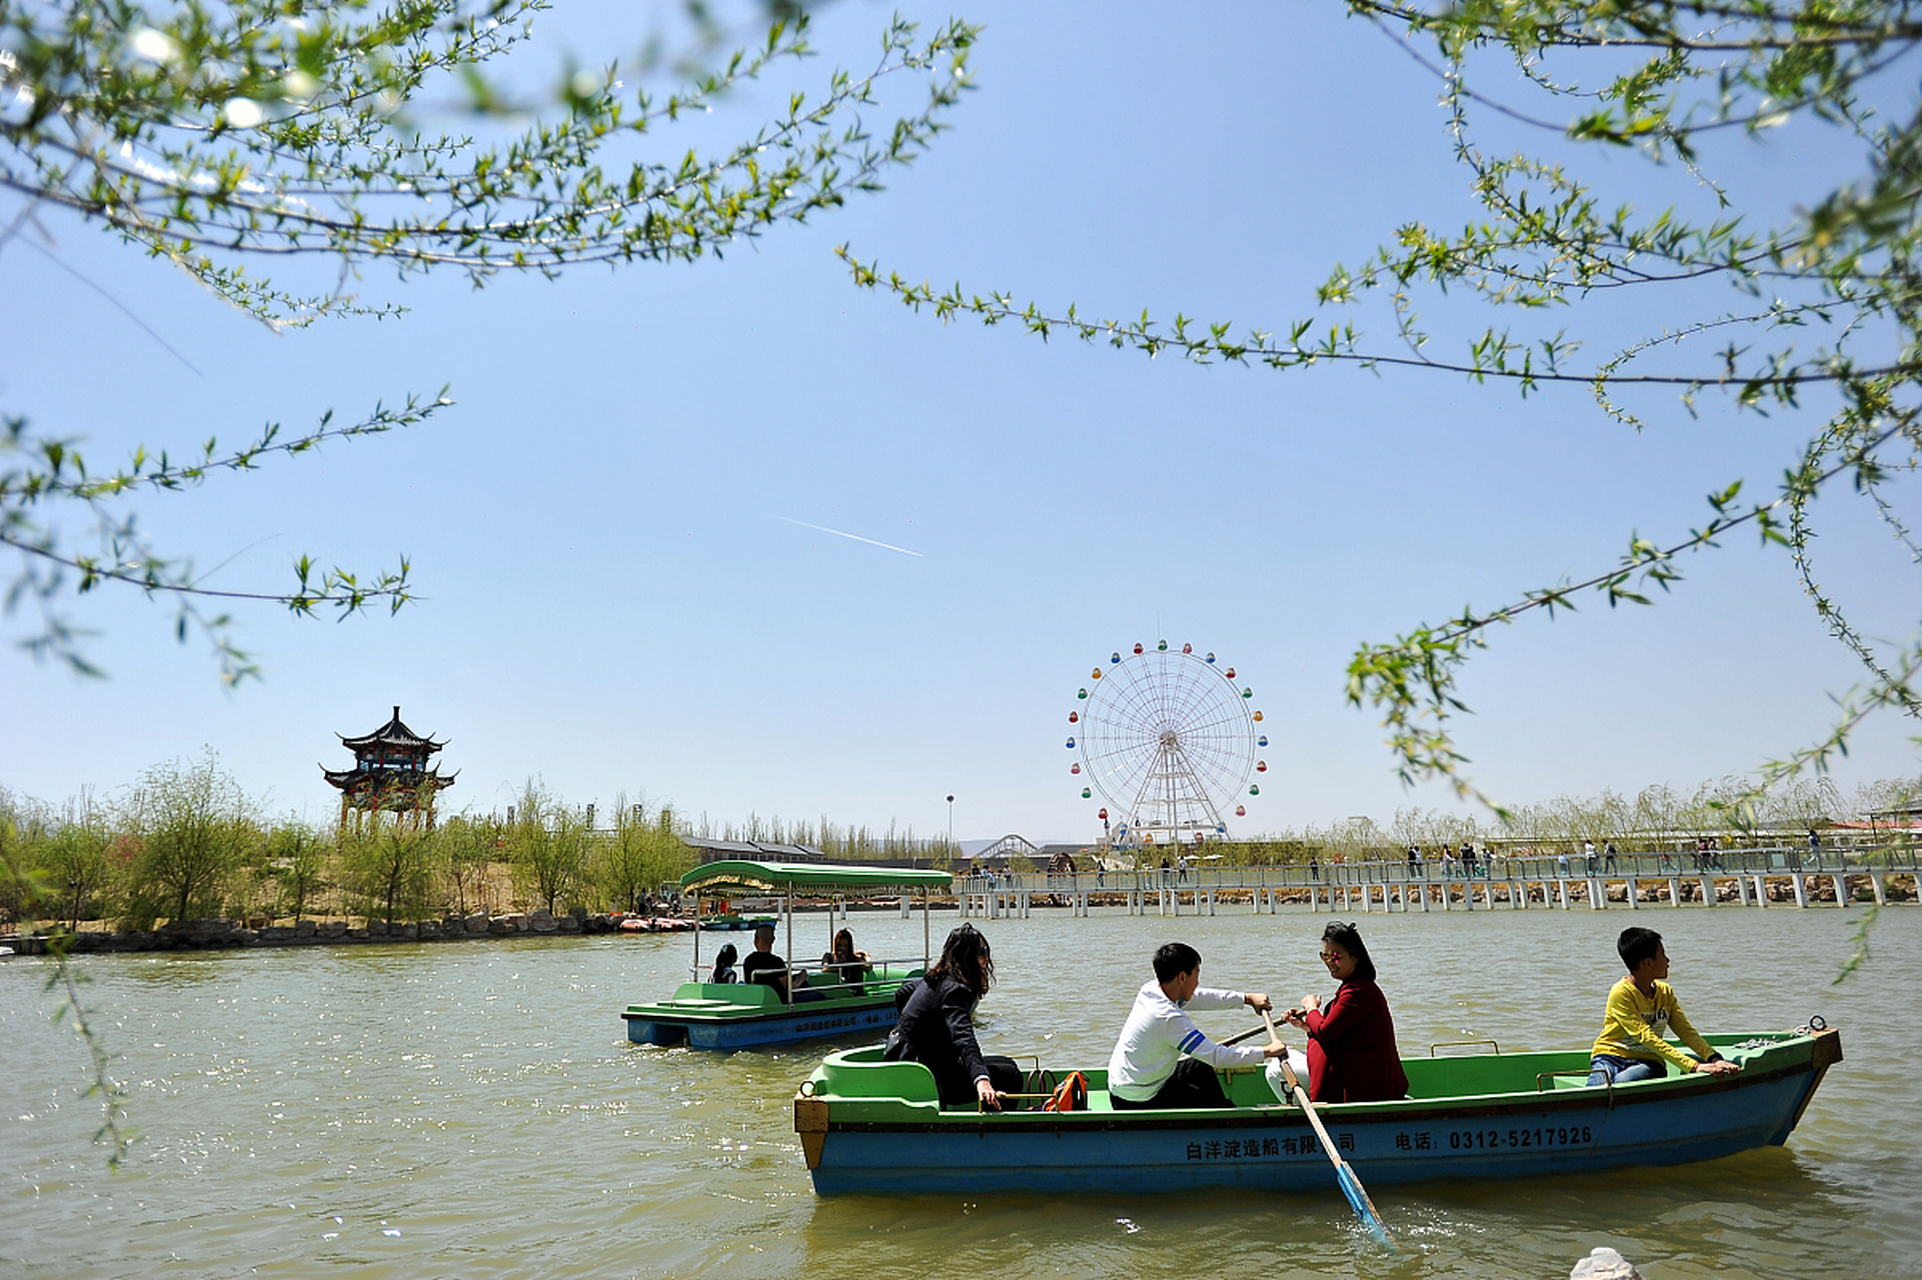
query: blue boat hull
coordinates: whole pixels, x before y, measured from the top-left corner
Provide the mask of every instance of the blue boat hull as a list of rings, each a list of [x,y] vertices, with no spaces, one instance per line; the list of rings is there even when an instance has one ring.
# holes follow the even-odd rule
[[[881,1041],[897,1019],[893,998],[897,985],[917,970],[882,970],[856,987],[829,982],[808,987],[809,997],[790,1007],[770,988],[746,984],[683,984],[671,1000],[629,1006],[622,1015],[630,1042],[666,1046],[686,1044],[692,1048],[723,1051],[771,1046],[834,1037],[863,1037]]]
[[[804,1094],[796,1099],[797,1122],[818,1194],[1110,1193],[1147,1195],[1198,1189],[1323,1192],[1335,1189],[1333,1169],[1301,1109],[1274,1103],[1213,1111],[1117,1112],[1103,1108],[1064,1115],[1024,1112],[986,1116],[908,1104],[893,1109],[923,1114],[891,1119],[884,1104]],[[1785,1142],[1829,1064],[1840,1059],[1839,1036],[1830,1030],[1808,1039],[1801,1054],[1763,1054],[1735,1077],[1676,1077],[1613,1089],[1571,1087],[1567,1082],[1586,1060],[1580,1055],[1525,1055],[1561,1078],[1545,1091],[1319,1107],[1332,1139],[1370,1188],[1435,1179],[1518,1178],[1597,1171],[1620,1165],[1674,1165]],[[1258,1081],[1247,1081],[1239,1093],[1246,1098]]]
[[[830,1008],[802,1004],[792,1013],[721,1020],[642,1018],[627,1018],[627,1036],[632,1043],[667,1045],[686,1043],[693,1048],[727,1050],[761,1047],[830,1037],[864,1035],[882,1039],[897,1020],[891,998],[859,1008],[840,1003]]]

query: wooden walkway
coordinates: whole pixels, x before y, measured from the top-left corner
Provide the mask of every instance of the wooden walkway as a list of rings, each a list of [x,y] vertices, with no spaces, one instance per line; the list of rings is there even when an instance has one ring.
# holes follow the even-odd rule
[[[1581,857],[1497,857],[1469,871],[1459,862],[1448,876],[1433,862],[1417,865],[1398,860],[1307,866],[1153,868],[1121,872],[981,874],[956,879],[954,891],[963,917],[1026,917],[1035,906],[1066,907],[1083,916],[1095,905],[1125,905],[1131,915],[1215,915],[1220,906],[1239,905],[1265,914],[1296,906],[1340,912],[1571,909],[1577,902],[1591,910],[1728,905],[1767,908],[1915,900],[1909,893],[1891,900],[1889,877],[1919,875],[1922,849],[1894,846],[1872,850],[1824,850],[1818,858],[1796,848],[1726,851],[1699,858],[1696,854],[1596,856],[1592,867]]]

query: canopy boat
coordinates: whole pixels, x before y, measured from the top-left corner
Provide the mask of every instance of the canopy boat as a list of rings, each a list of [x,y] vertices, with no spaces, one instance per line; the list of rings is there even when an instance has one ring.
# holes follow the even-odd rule
[[[883,1060],[881,1046],[831,1053],[795,1097],[795,1123],[817,1194],[968,1194],[1004,1192],[1156,1194],[1220,1187],[1284,1192],[1333,1190],[1334,1174],[1302,1108],[1276,1100],[1259,1068],[1221,1073],[1233,1108],[1218,1110],[1113,1110],[1103,1070],[1089,1071],[1086,1110],[942,1110],[927,1067]],[[1516,1178],[1588,1172],[1625,1164],[1670,1165],[1710,1159],[1787,1140],[1829,1066],[1841,1060],[1839,1032],[1818,1027],[1750,1036],[1707,1036],[1709,1043],[1744,1069],[1735,1075],[1672,1074],[1626,1085],[1589,1088],[1587,1051],[1433,1057],[1404,1060],[1411,1096],[1399,1101],[1315,1106],[1340,1154],[1370,1188],[1440,1178]],[[1030,1089],[1038,1097],[1053,1090],[1054,1074],[1036,1071]]]
[[[768,862],[730,859],[703,864],[681,878],[683,895],[693,894],[697,919],[701,897],[779,896],[785,898],[786,935],[782,951],[789,960],[786,996],[776,986],[753,983],[714,983],[713,966],[700,963],[701,932],[697,930],[689,981],[681,984],[670,999],[628,1006],[623,1015],[631,1042],[730,1050],[832,1036],[882,1033],[896,1021],[892,995],[901,983],[926,971],[930,938],[927,914],[929,894],[952,884],[947,872],[846,864]],[[920,895],[924,926],[924,951],[919,960],[872,960],[858,971],[849,966],[809,968],[795,962],[793,901],[797,893],[834,898]],[[836,913],[828,911],[827,951],[832,951]]]

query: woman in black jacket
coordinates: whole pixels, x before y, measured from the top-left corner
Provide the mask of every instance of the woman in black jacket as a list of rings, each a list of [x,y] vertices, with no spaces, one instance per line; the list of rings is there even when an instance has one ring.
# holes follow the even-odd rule
[[[949,934],[939,960],[924,977],[904,984],[895,995],[899,1023],[889,1037],[886,1055],[889,1060],[920,1062],[933,1073],[942,1107],[961,1108],[976,1102],[985,1109],[999,1109],[999,1094],[1021,1092],[1022,1078],[1018,1065],[1006,1057],[983,1057],[972,1024],[972,1008],[993,983],[994,967],[988,942],[972,925],[962,924]]]

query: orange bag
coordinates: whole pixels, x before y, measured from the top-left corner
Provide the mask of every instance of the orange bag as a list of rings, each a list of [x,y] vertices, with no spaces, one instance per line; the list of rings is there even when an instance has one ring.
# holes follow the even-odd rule
[[[1042,1110],[1052,1112],[1086,1111],[1088,1106],[1087,1100],[1088,1090],[1086,1077],[1082,1072],[1076,1071],[1070,1073],[1055,1089],[1047,1102],[1043,1104]]]

